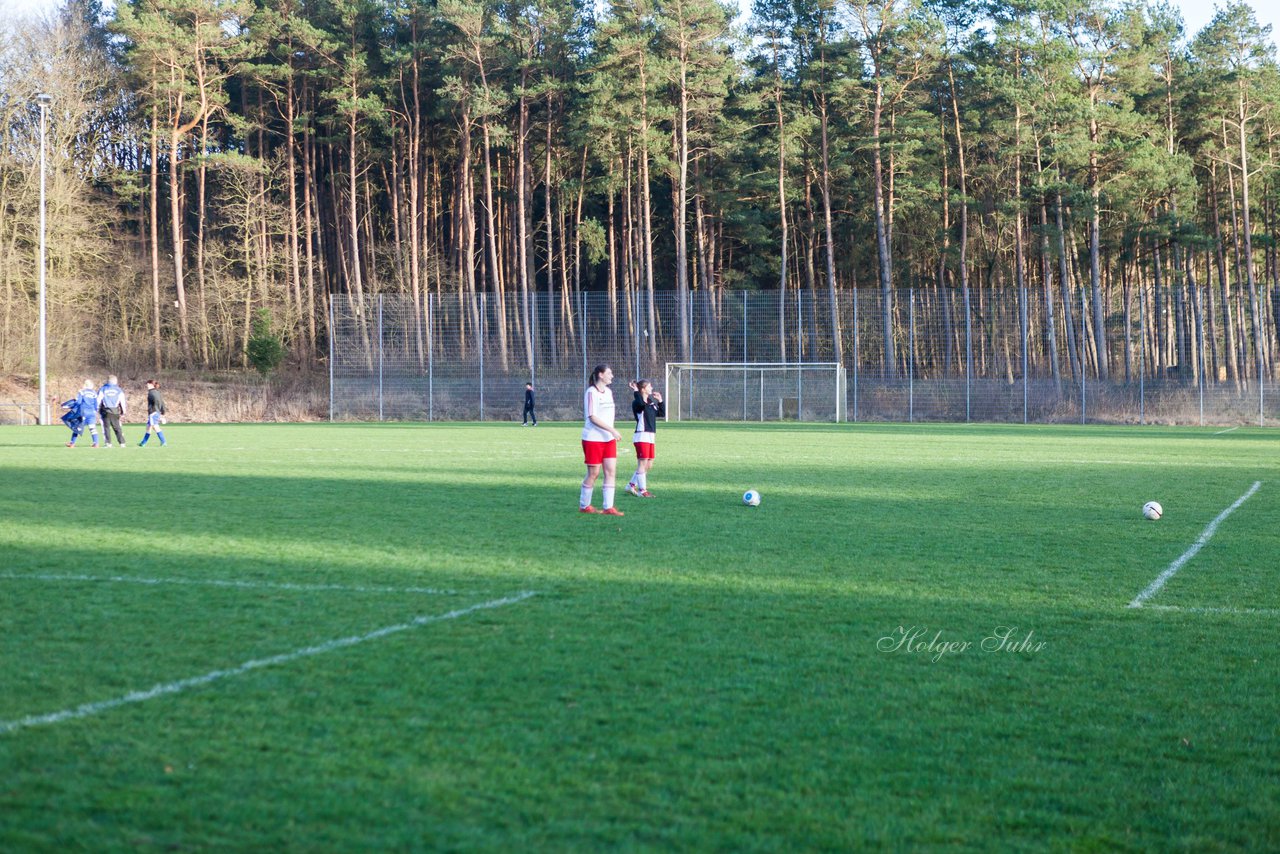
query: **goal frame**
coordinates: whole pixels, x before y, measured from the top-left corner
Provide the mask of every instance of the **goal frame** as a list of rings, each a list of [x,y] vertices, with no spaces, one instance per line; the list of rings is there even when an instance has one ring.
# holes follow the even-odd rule
[[[764,382],[767,373],[794,373],[798,375],[797,415],[803,412],[803,371],[825,370],[834,375],[835,387],[833,404],[834,423],[847,421],[846,400],[847,394],[845,369],[842,362],[666,362],[664,368],[664,387],[667,392],[665,421],[684,421],[682,410],[683,396],[679,381],[675,385],[676,393],[671,395],[673,371],[695,370],[728,373],[742,373],[744,380],[744,403],[743,422],[751,420],[765,421]],[[747,414],[745,384],[754,373],[758,377],[761,389],[758,419],[750,419]],[[777,420],[783,420],[781,411]]]

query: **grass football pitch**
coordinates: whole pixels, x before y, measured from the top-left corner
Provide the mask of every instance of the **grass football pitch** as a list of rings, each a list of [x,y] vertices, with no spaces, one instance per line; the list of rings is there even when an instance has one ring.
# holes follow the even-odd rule
[[[53,428],[0,428],[0,850],[866,850],[1280,850],[1280,432],[1257,429],[954,425],[662,425],[648,501],[618,494],[624,519],[578,514],[578,424],[170,426],[168,447],[67,450]],[[1163,503],[1164,519],[1145,522],[1139,510],[1148,499]],[[759,508],[742,506],[747,487],[763,493]]]

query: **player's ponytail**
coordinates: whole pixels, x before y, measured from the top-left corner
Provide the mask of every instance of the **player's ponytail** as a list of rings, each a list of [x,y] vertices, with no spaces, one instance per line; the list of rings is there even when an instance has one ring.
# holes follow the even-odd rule
[[[609,364],[599,364],[593,369],[588,387],[595,386],[603,373],[607,370],[611,370]]]

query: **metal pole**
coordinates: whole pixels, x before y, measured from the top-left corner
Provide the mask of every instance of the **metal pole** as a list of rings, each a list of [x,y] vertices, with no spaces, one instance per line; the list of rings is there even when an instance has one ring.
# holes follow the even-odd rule
[[[743,421],[747,421],[747,401],[746,397],[747,393],[748,375],[746,365],[749,360],[748,355],[748,292],[743,290],[743,324],[742,328],[743,340],[743,362],[744,366],[743,371]]]
[[[332,295],[328,300],[329,329],[329,421],[334,422],[334,371],[335,339],[334,310]]]
[[[427,296],[427,335],[428,357],[428,421],[434,421],[433,405],[434,401],[433,376],[433,361],[434,357],[433,336],[433,314],[432,310],[433,294],[428,291]]]
[[[914,286],[909,291],[909,339],[908,343],[909,349],[908,373],[909,389],[909,422],[914,422],[914,359],[915,337]]]
[[[970,294],[967,287],[964,292],[964,299],[966,336],[965,343],[966,353],[965,358],[966,424],[971,420],[971,389],[972,367],[972,320]]]
[[[804,347],[805,341],[803,327],[801,289],[797,287],[796,294],[797,310],[796,314],[797,340],[797,384],[796,388],[797,394],[797,420],[802,422],[803,400],[803,375]]]
[[[1081,402],[1081,421],[1082,425],[1086,423],[1087,413],[1086,382],[1086,357],[1087,353],[1086,340],[1086,314],[1087,310],[1086,293],[1082,287],[1081,292],[1081,299],[1080,356]]]
[[[1198,374],[1199,388],[1200,426],[1204,426],[1205,421],[1204,412],[1204,404],[1206,376],[1203,318],[1202,305],[1203,307],[1203,295],[1198,285],[1195,285],[1196,291],[1196,332],[1199,354],[1198,360],[1199,370]]]
[[[481,292],[481,312],[479,336],[480,340],[479,357],[479,420],[484,421],[484,384],[485,380],[484,367],[484,353],[486,344],[487,312],[487,293]]]
[[[378,344],[378,403],[379,421],[384,421],[384,354],[383,331],[383,294],[378,294],[377,312],[378,332],[377,338]]]
[[[529,381],[537,387],[537,358],[536,354],[537,344],[536,330],[538,313],[536,304],[538,295],[535,287],[533,295],[522,295],[522,299],[527,307],[531,305],[530,311],[531,317],[529,322],[533,327],[526,330],[526,335],[529,342],[530,376]]]
[[[860,340],[858,317],[859,296],[857,291],[853,290],[851,297],[853,302],[854,348],[854,367],[853,400],[854,405],[853,418],[854,423],[858,422],[858,384],[859,380]]]
[[[1145,366],[1146,344],[1145,313],[1145,288],[1139,287],[1140,334],[1139,363],[1139,392],[1140,414],[1140,424],[1145,424]]]
[[[1020,290],[1020,315],[1022,346],[1023,400],[1023,421],[1024,425],[1028,423],[1029,396],[1028,381],[1029,364],[1028,353],[1028,295],[1024,284]]]
[[[40,111],[40,178],[39,269],[39,371],[38,383],[40,400],[38,409],[40,425],[49,424],[49,414],[47,388],[47,308],[46,285],[46,136],[48,109],[53,97],[47,94],[39,94],[37,98]]]
[[[640,376],[640,308],[641,292],[637,289],[634,303],[635,311],[631,313],[635,320],[635,333],[631,339],[635,342],[636,360],[636,376]],[[549,315],[552,309],[547,309]]]

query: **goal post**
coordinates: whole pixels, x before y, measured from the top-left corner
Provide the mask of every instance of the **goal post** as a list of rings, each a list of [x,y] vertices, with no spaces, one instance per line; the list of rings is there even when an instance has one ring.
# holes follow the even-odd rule
[[[846,385],[843,364],[834,362],[765,363],[761,362],[667,362],[665,368],[666,419],[678,421],[703,420],[738,421],[811,421],[840,422],[846,420]]]

